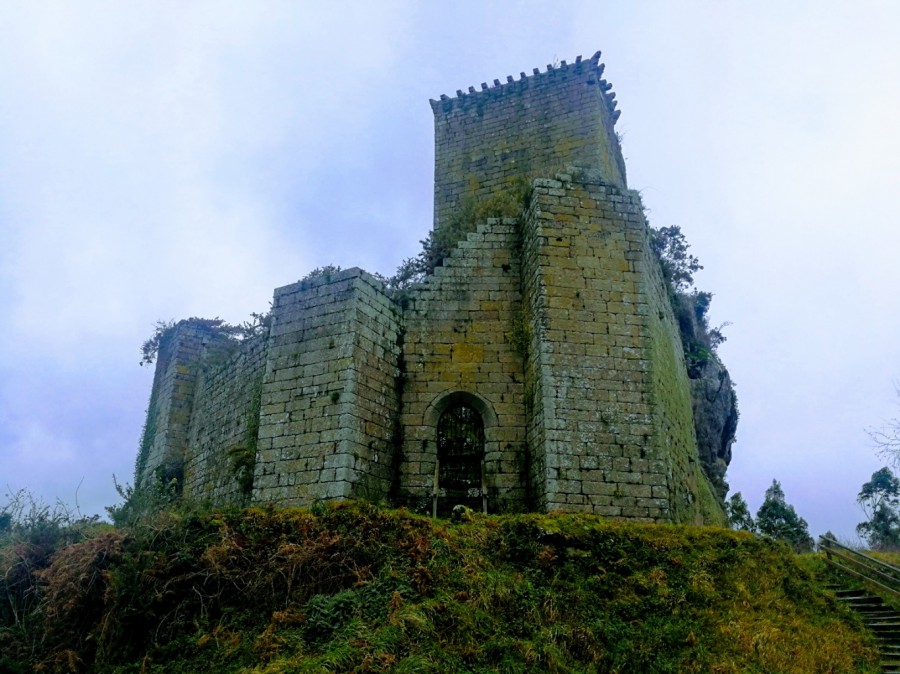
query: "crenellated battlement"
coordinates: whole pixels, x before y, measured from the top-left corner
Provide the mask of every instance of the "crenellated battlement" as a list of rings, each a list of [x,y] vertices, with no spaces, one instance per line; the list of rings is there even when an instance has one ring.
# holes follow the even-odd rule
[[[605,69],[599,51],[586,61],[579,57],[572,63],[549,64],[544,72],[536,67],[531,75],[521,74],[518,80],[508,75],[504,84],[495,78],[492,87],[483,81],[480,91],[470,86],[467,93],[459,89],[455,98],[444,96],[430,102],[435,121],[435,229],[452,220],[454,212],[491,198],[508,189],[512,183],[528,182],[533,178],[552,175],[569,165],[598,170],[610,184],[626,188],[625,165],[614,125],[619,116],[615,94],[610,83],[602,77]]]
[[[538,68],[534,68],[531,75],[521,72],[518,80],[509,74],[503,84],[498,78],[490,85],[486,82],[482,82],[478,91],[474,86],[469,86],[467,92],[457,88],[455,98],[442,94],[438,100],[429,99],[434,112],[440,111],[447,115],[455,109],[463,109],[471,105],[482,105],[493,96],[501,96],[520,92],[530,86],[542,86],[541,78],[567,78],[588,76],[588,84],[596,84],[604,95],[605,102],[615,124],[622,111],[617,110],[616,94],[612,90],[612,84],[602,77],[605,69],[605,64],[599,61],[602,52],[598,51],[586,62],[580,54],[571,65],[564,59],[558,65],[548,64],[543,72]]]

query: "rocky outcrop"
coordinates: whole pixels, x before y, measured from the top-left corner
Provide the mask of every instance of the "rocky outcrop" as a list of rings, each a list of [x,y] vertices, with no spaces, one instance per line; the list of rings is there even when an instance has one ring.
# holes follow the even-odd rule
[[[737,399],[733,382],[727,370],[717,356],[713,355],[691,374],[698,375],[691,378],[694,418],[699,456],[705,473],[709,478],[718,497],[723,501],[728,491],[728,484],[725,480],[725,474],[732,457],[731,448],[735,440],[738,417]]]

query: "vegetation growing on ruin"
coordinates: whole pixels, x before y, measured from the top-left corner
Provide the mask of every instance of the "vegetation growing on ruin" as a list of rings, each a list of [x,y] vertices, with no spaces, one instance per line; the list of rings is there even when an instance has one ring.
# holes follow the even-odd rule
[[[227,451],[231,470],[237,482],[239,491],[248,501],[252,491],[256,464],[262,393],[262,381],[261,379],[254,385],[244,427],[244,443],[234,446]]]
[[[715,496],[700,464],[695,460],[696,451],[690,389],[687,381],[675,362],[677,352],[673,347],[672,341],[674,336],[671,329],[651,313],[650,346],[653,352],[650,371],[654,389],[660,396],[661,404],[666,406],[666,418],[658,419],[654,426],[655,432],[666,436],[656,438],[656,446],[666,447],[670,461],[670,481],[684,487],[670,494],[670,516],[673,522],[685,524],[715,523],[724,525],[726,520],[722,507]],[[657,414],[663,413],[659,406]]]
[[[532,318],[529,310],[523,306],[511,323],[510,330],[504,334],[514,353],[518,354],[524,360],[528,355],[533,335]]]
[[[669,227],[650,228],[651,247],[659,260],[664,279],[667,284],[670,300],[680,331],[688,373],[691,378],[697,378],[705,365],[714,357],[717,347],[726,340],[723,330],[727,323],[714,328],[710,325],[708,314],[713,295],[695,288],[693,274],[703,269],[698,258],[689,252],[690,246],[678,225]]]
[[[224,337],[234,341],[242,341],[260,335],[267,331],[272,317],[269,312],[259,313],[251,312],[251,319],[240,324],[231,324],[219,318],[209,319],[194,317],[176,322],[172,320],[168,321],[158,320],[155,326],[153,333],[141,346],[141,358],[140,365],[150,365],[155,361],[160,350],[173,333],[177,327],[183,324],[191,324],[207,329],[211,334]]]
[[[694,274],[702,268],[697,258],[689,252],[689,245],[679,227],[674,226],[657,229],[650,228],[650,245],[659,262],[670,305],[678,327],[686,371],[691,381],[692,404],[697,445],[703,470],[710,482],[715,500],[723,507],[729,484],[724,479],[739,418],[737,399],[729,373],[716,352],[719,345],[726,340],[722,329],[728,324],[712,327],[709,322],[709,310],[712,298],[712,293],[697,290],[694,284]]]
[[[627,672],[877,672],[876,654],[856,619],[817,584],[784,544],[725,529],[636,524],[583,515],[474,516],[468,523],[451,524],[358,503],[341,503],[308,511],[251,509],[216,512],[166,510],[126,528],[88,531],[42,548],[28,526],[8,517],[0,536],[0,671],[13,672],[192,672]]]
[[[313,269],[300,279],[301,287],[308,287],[312,284],[320,280],[326,283],[330,282],[335,275],[343,270],[339,265],[329,265],[331,264]]]
[[[403,261],[394,276],[384,279],[390,289],[401,291],[413,284],[420,282],[440,266],[460,241],[464,240],[469,233],[476,231],[477,225],[485,223],[488,218],[520,218],[527,208],[531,195],[531,183],[523,176],[509,178],[506,188],[484,199],[476,199],[472,194],[462,198],[458,207],[449,221],[430,231],[427,237],[421,242],[423,249],[417,256]]]
[[[143,474],[145,470],[157,428],[157,398],[156,387],[153,387],[147,409],[145,421],[140,435],[138,454],[135,461],[134,484],[139,484],[140,478]]]

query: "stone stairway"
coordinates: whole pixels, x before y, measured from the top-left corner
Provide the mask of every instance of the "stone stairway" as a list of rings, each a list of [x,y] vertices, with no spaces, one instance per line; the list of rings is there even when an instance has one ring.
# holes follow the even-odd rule
[[[878,643],[881,654],[881,671],[885,674],[900,674],[900,612],[884,604],[881,598],[867,593],[863,590],[850,590],[833,588],[838,599],[860,614],[869,630],[873,633]]]

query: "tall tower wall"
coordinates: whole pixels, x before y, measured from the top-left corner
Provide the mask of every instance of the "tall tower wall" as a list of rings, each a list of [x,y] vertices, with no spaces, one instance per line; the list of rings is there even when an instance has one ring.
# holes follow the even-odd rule
[[[458,91],[455,99],[444,96],[431,102],[435,124],[435,193],[434,226],[438,230],[475,202],[482,201],[508,188],[517,181],[529,183],[533,178],[550,177],[570,165],[594,169],[611,185],[625,187],[625,167],[614,125],[618,113],[615,109],[615,95],[609,92],[610,85],[602,77],[604,66],[599,64],[599,51],[591,60],[548,67],[547,72],[521,73],[519,80],[509,77],[507,83],[482,84],[482,90]]]
[[[689,386],[678,331],[652,251],[639,195],[608,184],[600,172],[574,169],[553,179],[536,179],[531,204],[524,223],[523,275],[525,306],[533,325],[528,367],[530,418],[528,440],[533,452],[530,474],[540,510],[582,510],[603,515],[657,521],[710,521],[720,516],[707,480],[701,473],[696,451]]]

